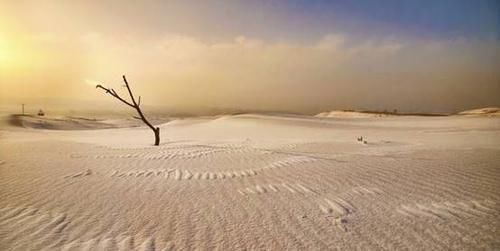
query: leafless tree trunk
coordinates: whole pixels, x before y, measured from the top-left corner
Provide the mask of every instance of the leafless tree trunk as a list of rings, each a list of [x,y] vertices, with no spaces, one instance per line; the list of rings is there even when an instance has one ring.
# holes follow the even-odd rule
[[[154,127],[146,118],[140,108],[140,104],[141,98],[139,95],[137,102],[136,101],[134,96],[126,79],[125,75],[123,75],[123,80],[130,96],[131,100],[131,102],[127,101],[118,95],[114,89],[104,87],[101,85],[96,85],[96,88],[99,88],[104,90],[108,94],[119,100],[129,106],[135,109],[139,115],[139,117],[133,117],[139,119],[140,119],[152,130],[153,130],[155,137],[155,146],[158,146],[160,142],[160,128],[158,127]]]

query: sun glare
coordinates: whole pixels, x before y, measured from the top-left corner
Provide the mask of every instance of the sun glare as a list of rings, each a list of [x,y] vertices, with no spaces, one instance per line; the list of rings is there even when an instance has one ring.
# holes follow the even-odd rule
[[[14,67],[19,63],[18,61],[19,59],[17,51],[18,51],[16,47],[9,41],[3,37],[0,37],[0,67],[5,68],[10,68]]]
[[[6,39],[4,39],[0,37],[0,64],[2,65],[7,62],[8,62],[8,60],[11,56],[10,57],[9,49],[5,40]]]

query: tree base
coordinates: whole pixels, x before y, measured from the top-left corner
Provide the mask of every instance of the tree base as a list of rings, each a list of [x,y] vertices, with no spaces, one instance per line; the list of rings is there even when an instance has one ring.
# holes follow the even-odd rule
[[[153,145],[158,146],[160,142],[160,129],[161,128],[157,127],[154,129],[155,139],[155,144]]]

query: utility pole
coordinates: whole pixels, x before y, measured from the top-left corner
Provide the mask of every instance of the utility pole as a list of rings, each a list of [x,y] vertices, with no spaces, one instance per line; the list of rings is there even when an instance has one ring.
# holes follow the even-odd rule
[[[22,104],[22,115],[26,114],[25,113],[25,104]]]

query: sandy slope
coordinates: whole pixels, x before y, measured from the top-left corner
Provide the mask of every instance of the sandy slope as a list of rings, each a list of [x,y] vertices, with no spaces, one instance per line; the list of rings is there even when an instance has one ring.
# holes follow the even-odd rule
[[[376,113],[361,112],[355,111],[331,111],[329,112],[323,112],[316,115],[315,116],[315,117],[324,118],[365,118],[382,117],[389,116],[388,114]]]
[[[124,119],[101,119],[78,117],[58,116],[56,117],[14,114],[12,115],[0,115],[0,127],[10,127],[11,129],[22,128],[58,130],[86,130],[105,129],[114,128],[135,127],[142,126],[143,122],[140,120],[132,118]],[[168,118],[166,119],[154,119],[150,121],[153,123],[163,123],[170,120]]]
[[[245,250],[326,250],[333,249],[354,250],[449,250],[492,250],[500,248],[500,118],[450,116],[446,117],[392,117],[352,119],[253,115],[244,115],[178,120],[161,125],[163,143],[158,147],[149,146],[153,133],[146,128],[131,128],[73,131],[18,129],[9,124],[0,131],[0,250],[6,250]],[[355,139],[363,135],[368,144],[360,144]]]
[[[485,108],[482,108],[464,111],[459,113],[459,115],[465,115],[484,116],[500,116],[500,108],[498,107],[489,107]]]

